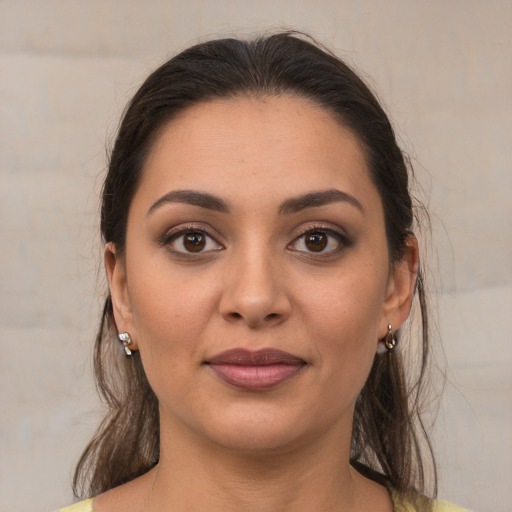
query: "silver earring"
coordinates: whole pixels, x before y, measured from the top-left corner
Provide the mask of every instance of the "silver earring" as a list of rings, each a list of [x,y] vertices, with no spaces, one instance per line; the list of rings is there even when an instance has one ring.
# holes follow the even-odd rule
[[[397,343],[397,341],[394,333],[392,329],[392,325],[388,323],[388,332],[383,340],[388,352],[392,352],[395,347]]]
[[[127,356],[131,356],[132,352],[129,347],[132,343],[132,340],[128,332],[118,333],[118,338],[119,340],[122,344],[125,352]]]

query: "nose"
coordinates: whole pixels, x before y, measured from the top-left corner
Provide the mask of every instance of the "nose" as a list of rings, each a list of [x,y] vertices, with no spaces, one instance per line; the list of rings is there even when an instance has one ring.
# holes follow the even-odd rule
[[[283,273],[278,264],[261,251],[254,252],[250,254],[234,256],[226,273],[223,292],[219,307],[221,316],[230,323],[241,323],[252,329],[263,328],[267,326],[280,324],[289,317],[292,304],[284,285]]]

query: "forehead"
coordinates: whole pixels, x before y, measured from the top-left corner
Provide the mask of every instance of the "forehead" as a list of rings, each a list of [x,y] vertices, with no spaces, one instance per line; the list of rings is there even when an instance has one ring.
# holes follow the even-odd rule
[[[174,189],[203,189],[221,194],[228,199],[252,198],[257,194],[281,198],[320,189],[341,188],[346,192],[360,195],[363,202],[374,200],[377,193],[370,178],[361,144],[354,134],[340,123],[330,112],[311,101],[300,97],[284,95],[267,97],[241,97],[215,100],[199,104],[185,110],[161,129],[152,147],[145,165],[139,191],[147,195],[166,193]]]

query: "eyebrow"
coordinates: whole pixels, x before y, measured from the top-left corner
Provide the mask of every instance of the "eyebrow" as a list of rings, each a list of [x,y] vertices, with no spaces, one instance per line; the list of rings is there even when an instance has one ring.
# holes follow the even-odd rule
[[[283,215],[297,213],[307,208],[318,207],[337,202],[346,202],[354,206],[365,214],[365,210],[361,203],[353,196],[337,189],[329,189],[322,191],[312,192],[288,199],[282,202],[278,208],[278,214]],[[147,217],[157,209],[165,204],[172,203],[183,203],[223,213],[230,213],[230,208],[224,200],[216,196],[209,193],[190,190],[179,190],[169,192],[157,200],[148,210]]]
[[[157,209],[165,204],[172,203],[182,203],[200,207],[223,213],[229,213],[230,209],[226,202],[220,198],[208,193],[191,190],[180,190],[169,192],[156,201],[148,210],[147,217]]]
[[[285,200],[280,206],[278,210],[279,214],[287,214],[296,213],[308,208],[318,207],[337,202],[346,202],[354,206],[364,214],[365,210],[361,203],[353,196],[337,189],[329,189],[323,191],[313,192]]]

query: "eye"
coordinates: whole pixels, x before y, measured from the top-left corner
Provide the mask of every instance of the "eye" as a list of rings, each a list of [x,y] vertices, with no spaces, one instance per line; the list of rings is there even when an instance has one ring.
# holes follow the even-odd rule
[[[300,252],[319,253],[334,253],[350,245],[349,241],[347,240],[346,236],[333,230],[325,228],[313,228],[308,230],[295,239],[288,247],[292,250]]]
[[[212,237],[203,231],[196,229],[187,228],[183,229],[177,230],[166,235],[162,241],[163,245],[169,247],[172,251],[183,254],[190,253],[199,253],[222,250],[224,247],[220,244]]]
[[[316,232],[304,235],[304,244],[307,248],[309,250],[313,252],[320,252],[324,250],[328,245],[329,240],[327,234],[319,232]]]

